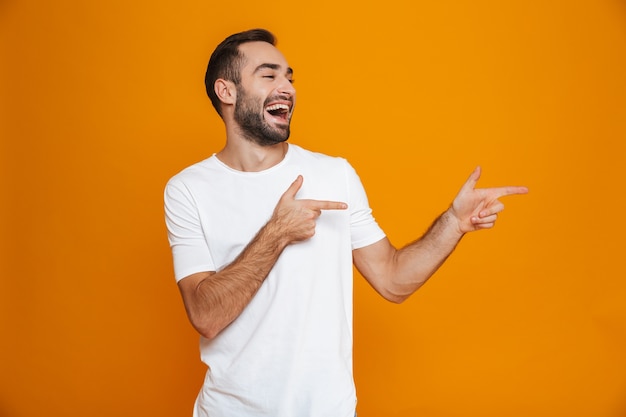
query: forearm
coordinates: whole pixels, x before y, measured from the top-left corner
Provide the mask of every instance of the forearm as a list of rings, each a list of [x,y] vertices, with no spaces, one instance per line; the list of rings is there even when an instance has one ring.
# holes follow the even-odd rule
[[[343,210],[347,208],[346,203],[320,200],[296,200],[295,196],[303,182],[302,175],[298,177],[281,197],[268,223],[262,227],[253,239],[233,262],[217,273],[206,272],[187,277],[178,282],[190,320],[199,333],[210,339],[214,337],[239,316],[252,299],[268,275],[286,246],[292,243],[309,239],[315,234],[316,219],[320,216],[322,210]]]
[[[358,270],[383,297],[394,302],[402,302],[426,282],[438,269],[453,251],[465,233],[493,227],[500,211],[505,207],[497,198],[513,194],[524,194],[528,192],[527,187],[504,187],[480,189],[474,188],[480,176],[480,168],[476,168],[461,189],[448,209],[436,219],[426,233],[418,240],[398,250],[386,239],[365,247],[353,251],[354,262]]]
[[[197,284],[193,290],[192,301],[189,305],[188,312],[193,325],[202,335],[210,339],[214,337],[239,316],[254,296],[287,245],[276,224],[271,221],[263,227],[235,260],[222,270],[214,274],[203,277]]]
[[[440,267],[454,250],[464,235],[458,228],[458,223],[448,209],[436,219],[422,237],[395,252],[392,263],[392,270],[389,276],[389,288],[396,301],[403,301],[425,283]]]

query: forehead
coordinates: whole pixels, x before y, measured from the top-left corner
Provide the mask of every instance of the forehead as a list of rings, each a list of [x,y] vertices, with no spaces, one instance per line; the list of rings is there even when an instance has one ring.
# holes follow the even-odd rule
[[[252,72],[261,65],[268,64],[275,65],[286,71],[290,67],[282,53],[274,46],[266,42],[249,42],[241,45],[239,47],[240,52],[245,56],[245,61],[242,69],[244,73],[250,73]]]

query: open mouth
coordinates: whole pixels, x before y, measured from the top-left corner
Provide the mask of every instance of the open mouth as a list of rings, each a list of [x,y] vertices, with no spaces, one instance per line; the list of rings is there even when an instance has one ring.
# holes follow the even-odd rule
[[[266,107],[265,109],[270,115],[283,121],[287,121],[289,115],[290,107],[286,104],[278,103],[280,104],[274,104]]]

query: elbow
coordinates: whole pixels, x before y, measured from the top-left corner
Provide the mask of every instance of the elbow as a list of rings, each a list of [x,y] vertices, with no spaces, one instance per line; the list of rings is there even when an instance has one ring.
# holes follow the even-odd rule
[[[405,295],[395,294],[390,293],[382,296],[388,301],[395,304],[400,304],[402,303],[409,298],[410,294],[409,295]]]
[[[194,326],[194,327],[199,334],[204,338],[210,341],[214,339],[219,333],[213,329],[204,327]]]
[[[422,282],[418,284],[406,285],[397,285],[386,288],[381,294],[386,300],[395,304],[400,304],[410,298],[412,294],[416,292],[424,284]]]
[[[212,340],[220,333],[222,329],[217,327],[212,320],[208,320],[204,318],[190,317],[190,321],[194,329],[204,338],[208,340]]]
[[[407,299],[408,299],[411,293],[405,293],[388,288],[384,288],[377,291],[385,300],[395,304],[399,304],[403,303]]]

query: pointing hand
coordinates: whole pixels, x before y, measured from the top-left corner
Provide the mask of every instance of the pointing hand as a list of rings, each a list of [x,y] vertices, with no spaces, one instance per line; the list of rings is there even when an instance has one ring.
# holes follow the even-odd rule
[[[278,232],[282,233],[289,243],[305,240],[311,238],[315,234],[316,220],[321,214],[321,210],[343,210],[347,208],[347,204],[340,202],[320,200],[304,199],[296,199],[296,195],[303,183],[303,178],[300,174],[281,197],[274,211],[272,218],[278,228]]]
[[[528,187],[512,186],[480,189],[475,187],[480,177],[481,170],[478,166],[472,173],[455,198],[451,207],[450,212],[458,222],[459,228],[459,232],[463,234],[472,231],[489,228],[493,227],[498,216],[498,213],[504,209],[504,205],[498,200],[500,197],[517,194],[524,194],[528,193]]]

